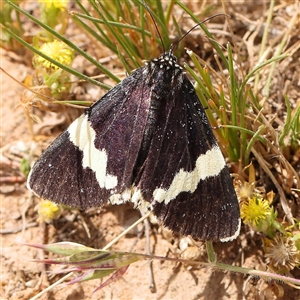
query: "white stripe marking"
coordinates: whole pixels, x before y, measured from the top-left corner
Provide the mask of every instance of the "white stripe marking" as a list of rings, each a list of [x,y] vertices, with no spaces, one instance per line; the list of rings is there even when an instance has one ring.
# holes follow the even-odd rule
[[[132,188],[132,194],[131,201],[134,205],[134,207],[139,209],[141,212],[146,213],[147,213],[149,208],[151,204],[151,203],[145,200],[142,195],[141,190],[134,186]]]
[[[109,197],[109,202],[113,205],[117,205],[124,204],[129,201],[130,201],[131,197],[131,190],[129,189],[125,189],[122,193],[114,194]]]
[[[83,152],[83,158],[82,165],[84,169],[88,167],[95,172],[96,178],[101,188],[111,189],[116,187],[118,183],[117,177],[109,174],[107,174],[107,163],[108,159],[107,154],[105,149],[101,150],[95,148],[94,144],[96,135],[96,133],[90,125],[87,115],[82,115],[71,124],[68,129],[68,132],[70,136],[70,141],[76,146]]]
[[[148,212],[148,208],[150,207],[150,202],[144,200],[144,199],[141,192],[137,187],[133,186],[132,185],[131,189],[126,189],[122,192],[117,194],[114,194],[109,197],[109,202],[114,205],[124,204],[129,201],[133,203],[134,204],[134,208],[138,208],[141,212],[146,213]]]
[[[237,238],[240,232],[241,224],[241,219],[239,219],[238,228],[234,235],[230,237],[227,237],[219,240],[222,242],[228,242],[233,240]]]
[[[188,192],[193,193],[196,189],[200,180],[206,179],[209,177],[213,177],[218,175],[222,170],[225,166],[225,161],[221,152],[218,146],[214,146],[211,150],[209,150],[204,154],[199,156],[196,162],[196,165],[193,171],[189,172],[182,169],[177,173],[168,189],[158,188],[154,190],[153,194],[154,200],[160,203],[164,202],[167,205],[170,201],[174,199],[182,192]]]

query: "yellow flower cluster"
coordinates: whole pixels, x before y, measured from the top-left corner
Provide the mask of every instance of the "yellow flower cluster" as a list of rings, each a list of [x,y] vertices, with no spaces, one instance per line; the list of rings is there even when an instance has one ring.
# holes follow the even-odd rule
[[[268,201],[258,197],[254,196],[247,201],[242,204],[241,211],[241,217],[246,224],[247,224],[254,229],[263,229],[261,228],[257,228],[262,226],[263,221],[267,220],[267,216],[271,216],[271,209]]]
[[[56,204],[48,200],[44,200],[40,202],[38,206],[38,212],[39,216],[38,221],[41,222],[45,221],[46,223],[50,222],[54,219],[56,219],[60,217],[61,213],[61,208]]]
[[[60,9],[64,9],[67,8],[68,0],[51,1],[49,0],[39,0],[38,2],[46,6],[47,9],[51,9],[49,8],[53,7]]]
[[[74,57],[74,53],[72,49],[71,49],[64,43],[60,41],[56,40],[52,41],[54,42],[49,42],[42,45],[39,50],[46,55],[60,63],[66,65],[70,65]],[[57,70],[59,68],[44,58],[40,56],[35,56],[34,61],[35,66],[41,65],[46,68],[49,68]]]

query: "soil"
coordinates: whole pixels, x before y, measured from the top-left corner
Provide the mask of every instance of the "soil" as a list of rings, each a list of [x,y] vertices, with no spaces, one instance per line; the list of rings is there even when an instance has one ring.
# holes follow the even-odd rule
[[[20,171],[22,158],[35,159],[63,128],[67,127],[68,117],[48,112],[43,115],[42,125],[34,125],[35,140],[33,139],[32,128],[26,116],[26,107],[23,102],[29,97],[24,92],[24,88],[5,74],[1,72],[1,217],[1,299],[30,299],[62,277],[48,272],[60,268],[31,261],[51,257],[52,255],[23,244],[42,244],[69,241],[100,249],[105,246],[131,224],[141,215],[129,205],[113,206],[106,206],[102,210],[92,209],[83,212],[75,211],[64,211],[61,217],[49,224],[37,222],[37,205],[40,200],[27,190],[25,177]],[[284,299],[300,299],[300,292],[286,285],[233,273],[227,273],[213,269],[189,266],[167,261],[153,260],[153,272],[155,288],[151,288],[149,282],[149,263],[145,260],[132,264],[122,278],[97,292],[93,292],[101,283],[101,279],[70,285],[60,284],[39,298],[52,300],[57,299],[202,299],[216,300],[225,299],[281,299],[280,294],[284,292]],[[214,243],[218,261],[231,265],[235,265],[265,270],[265,263],[262,252],[261,237],[245,228],[237,240],[229,243]],[[194,251],[193,243],[186,238],[174,236],[157,225],[151,223],[150,236],[150,247],[153,254],[160,256],[178,258],[186,247]],[[13,77],[23,82],[27,74],[32,73],[32,67],[10,51],[1,49],[1,67]],[[126,236],[112,246],[111,250],[120,251],[129,251],[137,253],[146,253],[145,227],[142,223],[136,232]],[[199,250],[198,260],[206,262],[207,258],[204,246],[198,242]],[[300,276],[299,272],[295,271],[292,276]]]

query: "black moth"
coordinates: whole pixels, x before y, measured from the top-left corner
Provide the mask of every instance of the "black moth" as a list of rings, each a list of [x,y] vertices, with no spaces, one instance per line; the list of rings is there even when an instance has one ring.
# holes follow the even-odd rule
[[[192,84],[185,75],[182,69],[176,62],[176,58],[170,49],[158,58],[150,61],[144,66],[138,69],[112,89],[75,121],[51,144],[34,165],[28,179],[28,188],[39,196],[55,202],[82,209],[90,207],[100,207],[107,203],[120,204],[130,201],[138,208],[144,211],[150,210],[167,228],[185,235],[190,235],[197,240],[230,241],[238,236],[240,228],[240,219],[238,202],[230,175],[209,123]]]

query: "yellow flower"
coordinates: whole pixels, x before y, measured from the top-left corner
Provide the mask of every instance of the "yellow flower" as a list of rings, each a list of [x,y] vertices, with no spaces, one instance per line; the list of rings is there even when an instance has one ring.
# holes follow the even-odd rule
[[[59,62],[65,65],[70,65],[73,59],[74,55],[74,54],[73,50],[69,48],[66,44],[57,40],[52,41],[54,42],[49,42],[42,45],[39,50],[46,55]],[[55,70],[59,69],[59,68],[47,60],[40,56],[36,55],[34,59],[34,65],[37,66],[41,65],[46,68],[57,69]]]
[[[56,0],[55,1],[47,0],[39,0],[38,2],[42,4],[43,5],[45,5],[47,9],[49,9],[53,7],[61,9],[63,9],[67,8],[68,0],[60,0],[56,1]]]
[[[38,213],[39,215],[38,222],[43,222],[43,221],[47,222],[47,223],[52,221],[53,219],[57,219],[60,217],[61,213],[61,208],[56,204],[48,200],[42,200],[38,205]]]
[[[267,219],[268,216],[271,216],[271,209],[268,201],[258,197],[254,196],[253,198],[249,199],[249,201],[242,204],[241,211],[241,217],[246,224],[247,224],[254,229],[258,230],[262,230],[263,221]]]

